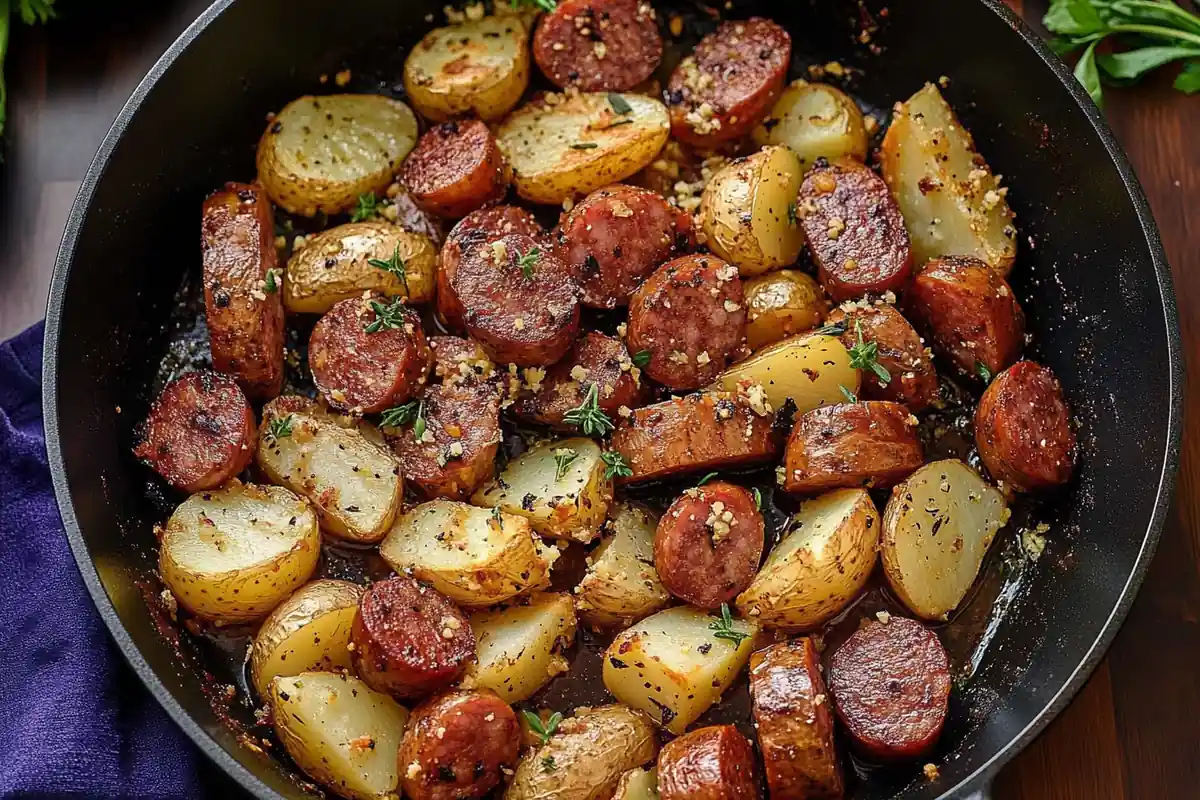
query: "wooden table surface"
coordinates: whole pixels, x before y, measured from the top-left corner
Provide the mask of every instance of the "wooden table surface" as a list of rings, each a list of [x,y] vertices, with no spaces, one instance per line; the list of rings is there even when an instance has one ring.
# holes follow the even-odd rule
[[[996,788],[997,798],[1119,800],[1200,797],[1200,496],[1200,409],[1189,410],[1177,494],[1156,559],[1128,619],[1105,660],[1071,706],[1002,773]],[[161,3],[149,0],[123,6],[129,13],[115,13],[107,3],[74,3],[68,15],[44,29],[16,28],[7,68],[10,95],[8,163],[0,169],[0,340],[41,318],[57,246],[78,184],[108,126],[134,86],[170,42],[207,4],[207,0]],[[1195,358],[1200,342],[1200,183],[1200,96],[1186,97],[1170,89],[1171,75],[1160,74],[1133,89],[1107,91],[1107,114],[1147,193],[1173,270],[1188,369],[1188,406],[1196,401],[1200,367]],[[1045,0],[1026,0],[1024,10],[1030,19],[1041,17]]]

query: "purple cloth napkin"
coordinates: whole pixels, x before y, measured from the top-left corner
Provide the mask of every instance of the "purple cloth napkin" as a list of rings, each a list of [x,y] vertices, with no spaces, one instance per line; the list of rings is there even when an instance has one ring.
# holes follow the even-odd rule
[[[202,796],[196,765],[202,757],[138,681],[116,650],[91,602],[70,552],[53,493],[47,462],[41,406],[41,364],[43,327],[40,323],[0,346],[0,588],[0,655],[0,797],[185,798]]]

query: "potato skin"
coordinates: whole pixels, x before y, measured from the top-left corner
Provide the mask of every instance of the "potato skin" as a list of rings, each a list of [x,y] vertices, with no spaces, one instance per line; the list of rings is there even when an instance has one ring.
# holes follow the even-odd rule
[[[576,606],[583,621],[592,627],[622,629],[667,606],[672,598],[662,583],[654,566],[653,542],[657,521],[656,515],[641,506],[621,504],[609,515],[608,528],[600,545],[593,553],[588,569],[576,588]]]
[[[847,349],[856,346],[860,330],[864,343],[875,343],[877,347],[877,362],[888,371],[891,379],[884,385],[874,373],[864,373],[859,393],[866,399],[891,401],[905,404],[915,414],[935,405],[939,398],[939,383],[937,374],[929,354],[917,332],[898,310],[889,304],[879,303],[872,305],[855,305],[845,309],[835,309],[825,321],[830,325],[845,323],[846,329],[840,338]]]
[[[419,208],[443,217],[461,218],[477,208],[504,199],[510,175],[495,139],[486,125],[480,120],[448,121],[422,134],[415,148],[405,161],[399,178]]]
[[[841,487],[866,487],[889,488],[924,464],[923,449],[916,434],[916,420],[903,405],[884,401],[867,401],[819,408],[805,414],[797,422],[789,438],[785,455],[785,490],[797,494],[810,494]]]
[[[1070,413],[1063,397],[1061,386],[1051,370],[1032,361],[1020,361],[995,377],[982,396],[975,415],[975,439],[981,458],[994,479],[1025,490],[1046,489],[1069,482],[1073,469],[1077,442],[1070,424]]]
[[[756,775],[754,751],[749,741],[733,725],[716,725],[695,730],[673,740],[663,747],[658,759],[658,787],[661,800],[756,800],[760,797]]]
[[[820,157],[831,161],[843,157],[850,157],[865,162],[868,149],[868,137],[863,114],[853,99],[832,85],[795,80],[785,88],[766,119],[753,132],[754,141],[760,146],[770,144],[785,145],[796,154],[803,168],[808,168]]]
[[[807,274],[797,270],[783,269],[748,279],[743,286],[747,311],[747,346],[753,351],[798,333],[819,327],[828,309],[828,302],[819,284]]]

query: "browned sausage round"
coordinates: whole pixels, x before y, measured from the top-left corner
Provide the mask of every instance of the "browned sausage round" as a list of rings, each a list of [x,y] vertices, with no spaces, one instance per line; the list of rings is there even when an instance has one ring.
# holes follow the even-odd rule
[[[827,674],[838,718],[856,746],[868,756],[886,761],[921,756],[935,745],[944,724],[951,685],[948,656],[937,636],[914,620],[894,616],[886,623],[870,621],[861,627],[835,651],[829,661]]]
[[[877,293],[900,289],[911,277],[913,262],[908,233],[899,210],[885,182],[868,167],[847,157],[828,165],[821,162],[806,175],[799,192],[797,214],[814,259],[819,268],[819,278],[826,291],[836,300],[854,299],[868,292]]]
[[[911,412],[917,413],[934,404],[939,396],[938,378],[930,356],[920,337],[902,314],[889,304],[881,303],[875,305],[855,306],[848,311],[836,308],[826,320],[826,324],[846,323],[846,331],[839,337],[848,350],[858,344],[859,330],[864,344],[874,343],[877,348],[877,362],[889,373],[889,380],[885,384],[877,374],[864,371],[861,393],[866,399],[892,401],[905,404]]]
[[[657,27],[655,13],[651,5],[643,0],[563,0],[555,10],[543,16],[533,37],[532,48],[535,61],[549,80],[559,87],[575,87],[583,91],[622,91],[631,89],[651,77],[662,57],[663,43]]]
[[[936,350],[967,375],[996,374],[1016,361],[1024,343],[1024,314],[1013,292],[1005,280],[982,261],[968,256],[949,256],[930,260],[917,276],[906,298],[910,305],[914,321],[923,325]]]
[[[665,96],[669,107],[673,137],[698,147],[709,149],[724,141],[740,138],[750,132],[768,113],[782,89],[791,55],[791,39],[787,31],[773,21],[759,18],[743,21],[727,21],[698,43],[692,55],[683,59],[672,73]]]
[[[309,340],[309,363],[316,386],[331,407],[342,411],[364,414],[376,413],[403,403],[415,395],[425,382],[431,358],[418,313],[380,296],[352,298],[337,303],[315,324]]]
[[[530,212],[516,206],[500,205],[480,209],[469,214],[457,223],[451,231],[440,253],[436,282],[436,307],[439,318],[446,327],[457,331],[464,330],[464,310],[454,290],[453,281],[463,254],[474,247],[491,242],[511,233],[521,233],[541,241],[547,234]]]
[[[403,795],[411,800],[457,800],[482,797],[501,782],[502,770],[514,768],[519,754],[520,726],[513,710],[490,689],[450,692],[431,698],[414,710],[401,742],[398,761]]]
[[[462,217],[482,206],[501,200],[507,191],[509,174],[497,143],[486,124],[478,120],[444,122],[424,133],[405,161],[400,176],[401,181],[419,207],[431,213],[450,218]]]
[[[453,281],[453,288],[465,311],[464,320],[468,333],[481,344],[492,360],[500,364],[514,363],[520,366],[543,366],[555,363],[569,351],[578,331],[580,315],[576,277],[568,267],[537,240],[522,234],[511,234],[466,251],[460,260]]]
[[[134,450],[134,455],[143,460],[175,488],[192,493],[220,486],[246,468],[254,454],[257,438],[257,426],[253,410],[233,378],[210,371],[198,371],[185,374],[167,385],[153,404],[140,432],[140,439]]]
[[[1070,479],[1073,470],[1076,440],[1070,425],[1069,412],[1058,381],[1051,370],[1032,361],[1020,361],[997,376],[984,392],[975,415],[975,440],[982,459],[993,478],[1026,490],[1042,489],[1065,483]]]
[[[654,540],[655,567],[663,584],[671,594],[697,607],[714,609],[729,601],[749,586],[758,568],[764,544],[764,521],[752,494],[742,487],[722,481],[714,481],[687,491],[675,500],[659,521]]]
[[[631,353],[647,352],[648,358],[644,370],[653,379],[672,389],[683,390],[695,389],[711,383],[728,365],[744,343],[746,323],[743,289],[737,268],[711,255],[692,255],[673,260],[656,269],[630,299],[627,342]]]
[[[784,487],[789,493],[812,494],[836,488],[851,487],[889,488],[923,465],[923,449],[917,435],[917,421],[904,405],[886,401],[865,401],[817,408],[802,415],[795,425],[786,446]]]
[[[424,497],[463,500],[483,483],[493,477],[494,464],[501,437],[499,422],[499,394],[491,384],[477,381],[454,381],[430,388],[420,401],[418,414],[425,423],[420,441],[416,439],[416,422],[398,429],[385,428],[389,441],[400,462],[402,474]]]
[[[658,791],[662,800],[756,800],[760,797],[755,772],[755,756],[750,742],[732,725],[715,725],[692,731],[666,744],[660,752],[658,762]]]
[[[421,696],[448,685],[460,675],[475,652],[476,641],[467,618],[448,598],[408,576],[402,575],[374,583],[363,594],[351,629],[352,661],[359,677],[374,689],[402,699]]]
[[[574,429],[562,422],[566,413],[584,402],[593,384],[597,386],[597,405],[612,420],[617,420],[621,406],[631,409],[641,406],[649,397],[649,388],[637,373],[624,344],[618,339],[595,332],[588,332],[581,337],[567,356],[547,370],[536,391],[526,382],[513,408],[518,415],[561,429]]]
[[[429,341],[434,359],[434,377],[446,383],[487,380],[496,375],[494,365],[477,342],[456,336],[430,336]]]
[[[833,710],[820,669],[820,657],[811,639],[803,637],[771,646],[750,655],[750,687],[754,718],[771,800],[814,800],[844,797],[844,780],[835,747]]]
[[[580,274],[583,303],[596,308],[612,308],[627,304],[631,293],[654,268],[671,258],[685,253],[696,245],[691,215],[670,205],[661,195],[644,188],[622,185],[614,185],[591,193],[570,211],[560,223],[556,236],[560,256]]]

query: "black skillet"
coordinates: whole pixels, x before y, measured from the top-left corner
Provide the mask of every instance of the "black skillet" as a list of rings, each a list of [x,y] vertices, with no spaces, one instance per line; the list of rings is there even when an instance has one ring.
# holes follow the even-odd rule
[[[793,78],[808,64],[835,60],[858,69],[848,86],[860,101],[883,111],[930,80],[949,77],[946,94],[1011,192],[1022,244],[1013,282],[1028,314],[1032,355],[1054,368],[1080,421],[1082,460],[1075,484],[1038,513],[1051,523],[1047,553],[1034,565],[1014,557],[1013,535],[961,620],[940,632],[957,656],[960,685],[938,755],[940,777],[930,784],[916,771],[857,779],[854,797],[932,798],[984,794],[994,774],[1061,711],[1087,678],[1118,630],[1153,554],[1174,484],[1181,428],[1182,358],[1169,270],[1144,196],[1114,136],[1066,69],[999,0],[899,0],[862,2],[798,0],[791,3],[737,3],[725,16],[768,15],[790,29],[797,54]],[[440,18],[442,3],[388,0],[219,0],[184,33],[146,77],[116,120],[85,179],[66,228],[48,304],[43,401],[49,454],[58,501],[76,561],[104,621],[144,684],[210,759],[250,793],[263,798],[310,796],[286,767],[239,744],[239,721],[249,719],[246,707],[213,700],[214,678],[191,666],[193,648],[162,625],[143,596],[152,591],[153,524],[163,519],[163,499],[128,453],[129,430],[146,409],[150,386],[165,355],[180,362],[203,357],[204,343],[178,328],[177,292],[199,269],[198,223],[201,198],[226,180],[253,178],[253,151],[267,112],[301,93],[323,91],[317,77],[352,65],[357,91],[397,91],[403,52]],[[206,667],[223,662],[212,642],[201,646]],[[868,44],[857,40],[864,22],[881,25]]]

